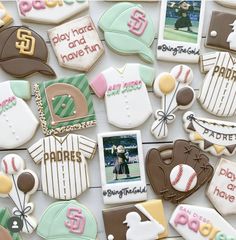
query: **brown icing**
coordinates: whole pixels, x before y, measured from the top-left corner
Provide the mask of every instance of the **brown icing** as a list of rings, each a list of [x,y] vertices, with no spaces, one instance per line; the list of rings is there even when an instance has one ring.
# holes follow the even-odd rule
[[[176,97],[176,101],[179,106],[186,106],[188,105],[193,101],[194,97],[194,93],[192,88],[188,87],[183,87],[185,88],[180,89],[177,94]]]
[[[35,184],[35,179],[33,175],[29,172],[24,172],[20,174],[17,180],[17,183],[18,187],[22,192],[27,193],[29,192],[34,188]]]
[[[8,230],[1,226],[0,227],[0,240],[12,240],[12,238]]]
[[[155,193],[160,196],[164,199],[172,202],[173,203],[178,203],[182,201],[188,197],[196,191],[203,185],[207,182],[211,180],[214,171],[213,167],[209,164],[209,160],[207,156],[196,146],[185,140],[177,140],[172,144],[163,146],[157,149],[153,148],[147,153],[146,160],[146,168],[150,183]],[[182,192],[178,191],[172,187],[170,180],[170,174],[172,169],[179,164],[186,164],[192,167],[196,171],[197,175],[197,183],[195,187],[191,190],[187,192]]]

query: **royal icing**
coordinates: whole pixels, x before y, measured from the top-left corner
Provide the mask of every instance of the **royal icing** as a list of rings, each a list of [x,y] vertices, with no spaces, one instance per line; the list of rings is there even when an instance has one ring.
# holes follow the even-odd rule
[[[13,18],[11,16],[7,11],[3,4],[1,2],[0,5],[0,28],[3,27],[4,27],[8,25],[13,22]]]
[[[101,98],[105,96],[105,101],[108,120],[109,123],[117,127],[122,128],[134,128],[140,125],[145,122],[152,112],[152,109],[147,90],[145,84],[148,86],[152,86],[155,74],[154,69],[140,64],[126,64],[123,68],[119,69],[111,67],[101,73],[90,82],[90,86],[94,91],[97,96]]]
[[[98,140],[100,164],[103,196],[104,204],[111,204],[147,200],[147,191],[144,167],[143,156],[142,144],[141,139],[141,135],[140,131],[120,131],[115,132],[105,133],[98,134]]]
[[[42,128],[45,135],[51,135],[94,126],[96,125],[96,119],[91,95],[87,79],[85,75],[81,74],[82,75],[77,75],[63,78],[51,81],[46,81],[41,83],[35,84],[34,88],[35,96]]]
[[[205,0],[182,1],[176,0],[163,0],[161,3],[159,34],[158,38],[157,51],[157,59],[169,61],[182,62],[186,62],[197,63],[199,60],[202,30],[203,26],[205,6]]]
[[[58,199],[71,199],[75,198],[90,187],[87,160],[91,160],[93,158],[96,151],[96,142],[88,138],[81,135],[72,134],[68,134],[63,137],[51,136],[41,139],[31,146],[28,151],[35,163],[41,164],[41,174],[42,188],[43,192],[51,197]]]
[[[92,20],[90,16],[86,16],[69,22],[49,30],[48,31],[48,35],[57,58],[60,65],[64,67],[86,72],[94,65],[104,52],[104,49]]]
[[[193,78],[193,74],[192,69],[185,65],[177,65],[172,69],[170,73],[165,72],[160,74],[156,79],[153,85],[154,92],[157,96],[162,97],[162,109],[155,110],[155,116],[156,120],[152,125],[151,130],[152,134],[158,139],[160,139],[167,136],[168,132],[168,125],[175,120],[175,116],[173,113],[179,109],[186,109],[191,106],[195,99],[195,95],[194,91],[191,87],[187,86],[192,82]]]
[[[86,0],[16,0],[19,15],[22,20],[27,21],[42,23],[58,24],[88,8],[88,1]]]
[[[221,5],[226,7],[233,8],[231,7],[235,8],[236,6],[236,4],[235,0],[216,0],[214,1]]]
[[[218,212],[211,208],[208,208],[190,205],[184,204],[180,204],[182,205],[177,206],[171,217],[169,222],[176,231],[186,240],[234,240],[236,239],[236,230],[223,218],[221,216]]]
[[[98,25],[104,33],[105,40],[107,45],[113,50],[119,54],[129,55],[134,54],[138,54],[141,59],[149,63],[153,63],[154,57],[151,49],[150,48],[155,36],[154,26],[152,20],[148,14],[146,13],[141,5],[125,2],[116,4],[106,11],[99,20]]]
[[[184,127],[187,132],[189,132],[189,137],[191,141],[198,144],[200,148],[204,151],[209,152],[214,155],[219,156],[224,154],[227,155],[233,155],[236,150],[236,124],[232,122],[222,121],[217,120],[198,117],[197,118],[193,112],[187,112],[183,117],[184,123]]]
[[[13,154],[8,154],[3,158],[1,162],[0,183],[0,197],[8,197],[11,199],[15,206],[12,211],[13,215],[20,218],[23,225],[22,232],[28,233],[32,233],[37,227],[37,223],[36,219],[31,216],[34,209],[34,204],[29,201],[30,196],[35,193],[38,187],[38,178],[36,174],[32,171],[28,169],[25,169],[25,165],[23,159],[19,155]]]
[[[90,210],[83,205],[74,200],[69,201],[64,201],[56,202],[50,205],[43,214],[38,226],[37,230],[37,234],[41,237],[45,239],[49,239],[56,240],[60,238],[63,239],[73,239],[82,240],[87,239],[92,240],[96,240],[97,232],[97,224],[95,219]]]
[[[29,100],[31,97],[31,91],[29,82],[17,80],[18,81],[7,81],[0,84],[0,126],[1,130],[0,139],[0,147],[9,149],[18,147],[29,141],[33,136],[38,126],[38,121],[31,111],[27,104],[26,104],[24,100]]]
[[[134,205],[130,205],[103,210],[103,218],[106,232],[107,236],[107,240],[116,240],[120,239],[133,240],[154,240],[168,236],[167,228],[167,224],[165,218],[163,206],[161,200],[150,200],[145,202]]]

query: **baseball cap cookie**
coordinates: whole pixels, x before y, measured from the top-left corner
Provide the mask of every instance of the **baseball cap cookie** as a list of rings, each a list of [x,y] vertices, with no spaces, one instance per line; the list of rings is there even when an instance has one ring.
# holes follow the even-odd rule
[[[97,224],[95,219],[92,213],[83,205],[74,200],[69,201],[64,201],[56,202],[52,204],[47,208],[42,217],[38,226],[37,230],[37,234],[43,238],[47,240],[63,240],[67,239],[72,240],[95,240],[97,235]]]

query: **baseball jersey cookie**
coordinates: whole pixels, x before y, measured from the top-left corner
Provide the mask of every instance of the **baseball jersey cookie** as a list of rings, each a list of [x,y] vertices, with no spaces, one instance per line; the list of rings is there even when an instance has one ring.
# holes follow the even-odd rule
[[[163,206],[161,200],[150,200],[145,202],[144,202],[133,205],[129,205],[108,209],[103,210],[103,217],[107,239],[108,240],[155,240],[161,238],[168,237],[167,224],[165,217]]]
[[[162,97],[162,109],[155,110],[155,116],[156,120],[152,125],[151,130],[152,134],[158,139],[168,136],[168,125],[175,120],[174,112],[180,109],[186,109],[190,107],[193,103],[195,99],[195,93],[193,89],[189,85],[193,79],[193,74],[192,69],[185,65],[177,65],[172,69],[170,73],[166,72],[159,74],[156,79],[153,86],[154,93],[159,97]]]
[[[4,27],[8,25],[13,22],[13,18],[11,16],[7,11],[3,4],[0,1],[0,28]]]
[[[235,0],[216,0],[214,1],[221,5],[227,7],[232,8],[236,8],[236,4]]]
[[[54,1],[46,0],[16,0],[18,11],[20,18],[24,21],[42,23],[58,24],[88,8],[88,1],[86,0],[52,0]]]
[[[74,200],[69,201],[64,201],[56,202],[50,205],[43,214],[38,226],[37,230],[37,234],[41,237],[46,240],[63,240],[67,239],[74,240],[97,240],[97,225],[96,220],[92,213],[83,205]]]
[[[224,240],[222,239],[228,240],[232,240],[236,239],[236,230],[215,210],[211,208],[201,207],[192,205],[182,204],[177,206],[171,217],[169,222],[176,231],[186,240]]]
[[[88,72],[93,65],[94,65],[104,52],[104,48],[100,40],[94,24],[90,16],[86,16],[63,24],[52,29],[48,30],[48,35],[57,58],[60,66],[84,72]]]
[[[173,203],[178,203],[182,201],[188,197],[195,192],[207,182],[212,179],[214,168],[210,165],[208,157],[196,146],[185,140],[176,140],[173,144],[165,145],[157,149],[153,148],[147,153],[146,160],[146,170],[152,187],[155,193],[160,196],[164,199],[172,202]]]
[[[141,131],[119,131],[117,132],[113,132],[98,134],[99,155],[100,161],[101,176],[103,195],[103,199],[105,204],[110,204],[140,201],[147,199],[147,193],[146,180],[144,166],[143,154],[141,136]]]
[[[207,191],[207,195],[210,200],[217,210],[219,212],[223,215],[236,214],[236,201],[235,196],[236,198],[235,192],[236,192],[235,188],[236,178],[236,163],[222,158],[219,163],[216,169],[213,177],[211,183],[210,183]]]
[[[171,0],[161,0],[160,20],[158,40],[157,49],[157,59],[161,60],[170,61],[192,63],[196,63],[199,61],[201,42],[205,8],[205,0],[193,0],[189,1]]]
[[[97,96],[101,98],[105,96],[105,101],[108,120],[109,123],[117,127],[126,129],[130,128],[134,128],[140,125],[145,122],[152,112],[152,108],[150,102],[147,90],[145,85],[152,86],[153,81],[155,73],[154,69],[140,64],[127,64],[122,68],[118,69],[118,68],[111,67],[103,71],[90,82],[90,86],[94,91]]]
[[[34,31],[29,28],[22,26],[12,26],[14,27],[9,27],[0,32],[0,67],[7,73],[19,78],[27,76],[37,72],[49,76],[55,76],[55,73],[51,67],[46,64],[48,56],[48,50],[46,44],[42,38]]]
[[[128,55],[137,54],[143,60],[149,63],[154,63],[154,56],[152,51],[150,47],[151,46],[155,36],[154,24],[151,18],[144,10],[142,6],[134,3],[123,2],[116,4],[106,11],[99,20],[98,25],[104,33],[104,37],[107,45],[113,50],[119,54]]]
[[[28,150],[29,153],[36,164],[41,164],[41,174],[42,188],[43,192],[51,197],[58,199],[74,199],[90,187],[89,180],[87,161],[93,158],[96,151],[97,143],[91,139],[88,138],[81,135],[73,134],[68,134],[63,137],[51,136],[41,139],[31,146]]]
[[[204,151],[209,152],[214,155],[219,156],[224,154],[227,155],[233,155],[236,150],[236,124],[232,122],[222,121],[217,120],[198,117],[197,118],[193,112],[187,112],[183,117],[184,123],[184,127],[187,132],[189,132],[189,137],[191,141],[198,144],[200,148]]]
[[[31,90],[29,82],[17,80],[18,81],[7,81],[0,84],[0,126],[1,130],[0,139],[0,147],[9,149],[18,147],[29,141],[33,136],[38,126],[38,121],[31,111],[27,104],[26,104],[24,100],[29,100],[31,97]]]
[[[236,114],[236,78],[236,59],[230,53],[226,52],[215,52],[211,53],[207,53],[201,56],[200,61],[201,73],[207,73],[200,91],[198,98],[200,103],[205,110],[217,116],[222,116],[227,117],[232,116]]]
[[[39,183],[37,175],[32,171],[28,169],[25,169],[25,164],[23,160],[19,155],[13,154],[8,154],[3,158],[1,162],[0,183],[0,197],[8,197],[11,199],[15,206],[12,211],[13,215],[20,218],[23,225],[21,231],[27,233],[31,234],[35,230],[37,226],[37,222],[35,218],[31,216],[34,209],[34,204],[29,201],[31,195],[36,192]]]
[[[40,119],[43,132],[45,135],[49,135],[61,133],[91,127],[96,125],[96,119],[89,87],[87,79],[85,75],[82,74],[69,77],[65,77],[60,79],[38,83],[34,85],[34,91]]]

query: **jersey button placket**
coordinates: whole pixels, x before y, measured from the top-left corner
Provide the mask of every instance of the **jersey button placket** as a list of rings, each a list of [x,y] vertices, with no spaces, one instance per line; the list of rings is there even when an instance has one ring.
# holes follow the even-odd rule
[[[62,177],[63,184],[63,189],[65,199],[66,197],[66,190],[65,175],[65,171],[64,158],[62,158],[62,164],[61,162],[62,169],[62,173],[63,179]],[[61,143],[61,152],[63,152],[63,148]]]
[[[125,104],[125,110],[127,118],[127,122],[130,127],[131,123],[131,119],[130,116],[131,118],[130,112],[130,108],[129,104],[128,95],[126,91],[123,95]],[[123,85],[125,81],[124,80],[124,76],[122,75],[121,74],[122,80]]]
[[[2,115],[6,122],[8,126],[11,130],[12,135],[16,136],[15,137],[15,140],[18,141],[19,141],[20,137],[19,139],[19,136],[16,135],[16,132],[14,128],[13,127],[13,126],[10,121],[9,118],[8,118],[6,113],[3,113]]]

